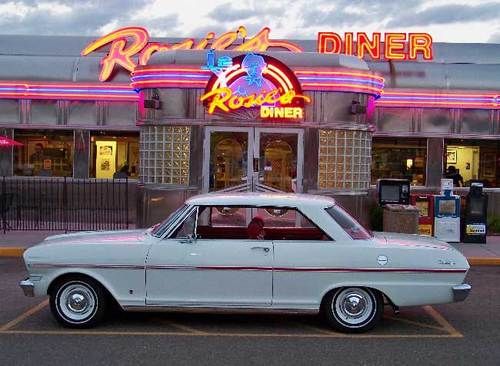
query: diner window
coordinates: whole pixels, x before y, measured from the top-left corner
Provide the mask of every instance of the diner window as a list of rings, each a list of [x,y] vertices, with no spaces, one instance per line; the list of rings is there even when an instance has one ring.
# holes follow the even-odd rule
[[[25,176],[73,176],[73,169],[72,165],[74,144],[73,131],[53,130],[18,130],[14,132],[14,139],[24,145],[14,148],[14,175]]]
[[[499,141],[450,139],[445,141],[446,145],[446,155],[445,160],[446,169],[442,177],[454,179],[454,186],[470,186],[471,182],[477,181],[481,181],[485,187],[500,187],[500,143]]]
[[[92,132],[91,137],[90,176],[103,179],[120,178],[137,178],[139,173],[139,133],[132,133]]]
[[[372,145],[372,153],[371,174],[372,184],[376,184],[378,179],[387,178],[391,178],[408,179],[412,185],[425,185],[426,173],[427,139],[409,139],[379,138],[373,138]]]

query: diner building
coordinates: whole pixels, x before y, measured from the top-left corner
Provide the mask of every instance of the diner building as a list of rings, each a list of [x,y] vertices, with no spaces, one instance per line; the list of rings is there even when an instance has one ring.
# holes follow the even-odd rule
[[[333,195],[366,224],[375,184],[379,178],[405,178],[410,180],[413,192],[436,192],[450,168],[454,167],[461,177],[457,191],[464,193],[472,181],[482,180],[490,197],[489,211],[499,215],[500,175],[500,45],[432,43],[432,60],[422,54],[400,60],[318,51],[317,41],[272,40],[262,36],[263,30],[253,37],[238,37],[238,32],[228,32],[226,38],[212,35],[200,40],[150,39],[144,29],[128,27],[101,38],[62,36],[0,36],[0,135],[17,140],[22,146],[0,148],[0,175],[33,178],[37,176],[104,179],[128,177],[138,187],[130,206],[137,207],[137,225],[144,226],[159,220],[191,194],[218,191],[240,191],[301,192]]]

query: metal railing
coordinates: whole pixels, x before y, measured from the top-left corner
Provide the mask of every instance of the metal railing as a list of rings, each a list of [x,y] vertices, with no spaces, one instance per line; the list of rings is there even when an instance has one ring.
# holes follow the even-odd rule
[[[35,230],[58,231],[105,230],[128,229],[129,225],[129,194],[128,179],[102,179],[46,178],[30,177],[29,179],[18,177],[2,177],[0,184],[0,212],[1,226],[4,233],[9,230]]]

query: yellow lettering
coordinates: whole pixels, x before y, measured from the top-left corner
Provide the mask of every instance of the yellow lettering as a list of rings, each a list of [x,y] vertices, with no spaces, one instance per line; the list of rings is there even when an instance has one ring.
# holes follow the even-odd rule
[[[260,110],[260,117],[262,118],[266,118],[270,117],[271,113],[271,111],[270,107],[264,106],[262,106]]]
[[[238,109],[243,106],[244,102],[245,102],[245,98],[238,96],[234,96],[230,98],[228,102],[228,107],[233,110]]]
[[[205,94],[200,97],[200,101],[204,101],[212,97],[213,97],[209,105],[208,114],[212,114],[217,107],[226,112],[230,110],[224,103],[231,97],[232,93],[229,88],[219,88],[211,91]]]

